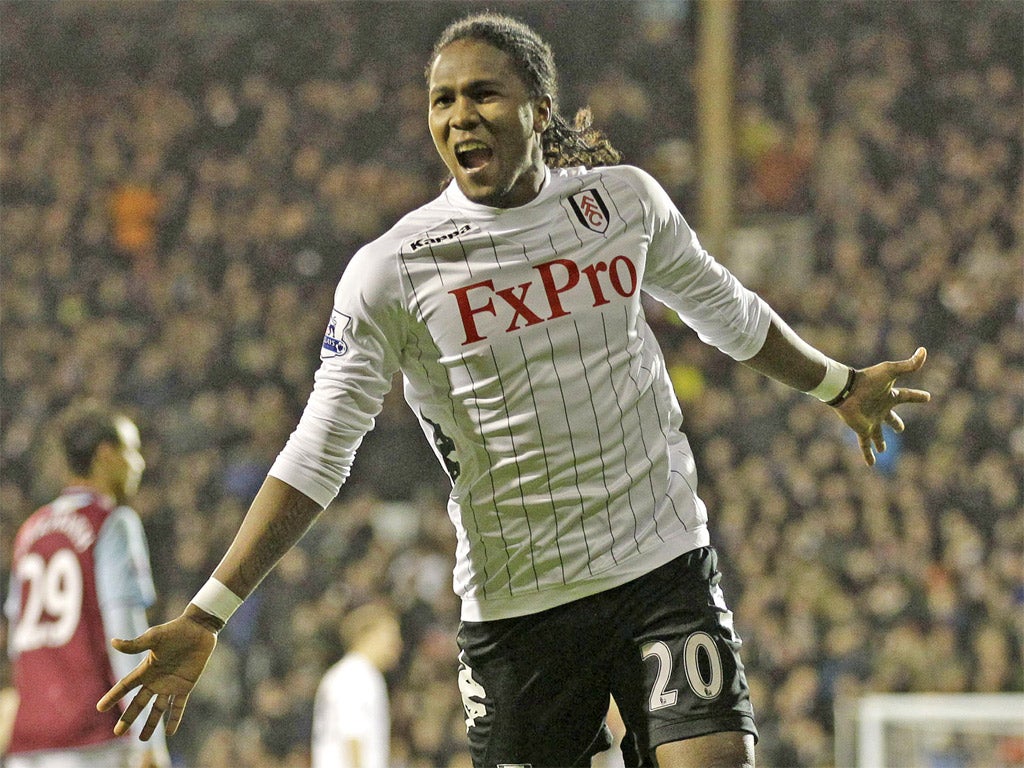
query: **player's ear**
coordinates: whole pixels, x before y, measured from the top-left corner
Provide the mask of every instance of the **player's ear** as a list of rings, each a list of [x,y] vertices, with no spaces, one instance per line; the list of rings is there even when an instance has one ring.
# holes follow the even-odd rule
[[[544,132],[551,123],[553,110],[552,105],[552,100],[550,95],[546,94],[534,102],[534,129],[536,133],[540,134]]]
[[[90,470],[93,475],[103,471],[105,467],[110,466],[111,462],[116,461],[119,453],[117,446],[111,442],[104,441],[98,444],[93,454],[91,463]]]

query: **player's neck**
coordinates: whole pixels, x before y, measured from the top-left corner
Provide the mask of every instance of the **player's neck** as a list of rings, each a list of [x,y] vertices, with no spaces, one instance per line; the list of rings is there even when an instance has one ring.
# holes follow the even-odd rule
[[[109,483],[104,482],[102,479],[91,475],[87,476],[73,475],[68,477],[64,485],[65,489],[84,489],[92,492],[100,496],[108,498],[117,503],[123,502],[117,496],[115,489],[111,488]]]

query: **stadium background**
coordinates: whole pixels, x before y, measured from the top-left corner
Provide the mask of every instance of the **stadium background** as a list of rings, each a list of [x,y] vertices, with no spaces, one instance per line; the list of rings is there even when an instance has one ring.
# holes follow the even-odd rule
[[[652,306],[696,452],[759,716],[761,766],[831,765],[834,704],[868,691],[1022,691],[1024,543],[1021,514],[1024,384],[1021,163],[1024,5],[1008,2],[747,2],[737,5],[734,230],[720,255],[809,337],[838,358],[860,364],[908,355],[921,343],[931,356],[917,384],[934,392],[932,405],[906,410],[908,430],[870,471],[826,410],[727,361]],[[0,436],[3,580],[15,525],[57,490],[58,472],[46,420],[75,395],[91,394],[126,406],[141,425],[149,469],[137,505],[150,537],[162,621],[177,613],[213,568],[305,402],[336,279],[355,248],[434,193],[442,171],[426,132],[422,70],[434,36],[469,3],[5,2],[0,5],[0,245],[2,252]],[[340,653],[335,627],[345,607],[370,595],[383,595],[400,607],[407,649],[391,681],[396,766],[465,765],[465,732],[454,674],[457,603],[449,588],[454,540],[442,507],[446,482],[396,389],[338,499],[231,622],[171,747],[178,763],[191,766],[306,766],[312,695],[321,673]],[[563,112],[588,104],[627,160],[653,171],[701,231],[696,53],[701,6],[678,2],[492,2],[532,22],[552,44],[561,69]]]

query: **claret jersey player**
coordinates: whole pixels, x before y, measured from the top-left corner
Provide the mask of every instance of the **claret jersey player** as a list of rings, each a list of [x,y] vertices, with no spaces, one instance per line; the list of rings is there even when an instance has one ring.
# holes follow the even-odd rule
[[[134,611],[143,611],[156,600],[144,532],[137,513],[89,487],[67,487],[58,498],[34,513],[19,530],[14,542],[11,581],[5,611],[10,623],[9,652],[12,659],[14,683],[21,696],[7,757],[51,758],[31,765],[91,765],[106,768],[121,764],[120,758],[138,754],[143,746],[131,734],[115,737],[112,732],[120,711],[97,712],[96,700],[140,659],[130,656],[115,657],[107,638],[139,630],[129,619]]]
[[[673,309],[703,340],[738,360],[750,359],[762,346],[773,314],[769,307],[709,256],[663,189],[644,171],[628,166],[547,170],[540,194],[524,206],[502,209],[472,203],[451,183],[436,199],[402,218],[391,230],[356,253],[338,284],[313,391],[302,418],[270,473],[326,506],[347,476],[357,446],[374,421],[395,371],[402,370],[406,398],[453,483],[448,509],[458,540],[454,579],[465,621],[484,621],[534,613],[621,585],[709,542],[706,510],[699,497],[694,461],[663,358],[642,310],[641,290]]]

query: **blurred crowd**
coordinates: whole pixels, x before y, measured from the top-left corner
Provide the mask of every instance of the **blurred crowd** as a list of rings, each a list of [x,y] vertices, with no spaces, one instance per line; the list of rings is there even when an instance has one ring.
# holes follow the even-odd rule
[[[1024,518],[1024,297],[1022,146],[1024,131],[1024,6],[1007,2],[747,2],[738,5],[736,133],[738,221],[801,220],[811,232],[805,272],[796,280],[777,268],[752,285],[810,340],[840,360],[862,365],[929,349],[925,370],[910,384],[933,391],[933,403],[905,411],[906,434],[888,433],[889,451],[869,470],[828,408],[764,380],[709,348],[652,303],[648,311],[670,360],[722,559],[726,597],[735,611],[761,734],[760,765],[832,765],[835,708],[869,691],[1005,692],[1024,690]],[[37,2],[5,0],[0,30],[0,246],[2,253],[0,436],[3,581],[15,525],[58,490],[61,475],[47,420],[73,397],[91,395],[125,406],[141,425],[148,470],[136,505],[149,536],[159,597],[154,622],[176,615],[214,568],[308,396],[336,279],[354,250],[435,193],[443,172],[426,132],[423,68],[433,39],[467,2],[221,3]],[[312,698],[321,673],[342,654],[337,626],[348,607],[384,597],[401,611],[405,653],[391,677],[394,763],[403,767],[467,765],[464,717],[455,678],[458,602],[450,590],[455,539],[444,510],[446,480],[395,386],[338,499],[231,621],[171,748],[177,765],[203,767],[299,768],[308,764]],[[487,7],[519,13],[551,42],[561,67],[563,112],[588,104],[626,160],[654,172],[696,226],[695,5],[674,2],[493,2]],[[1012,764],[1014,744],[1005,744],[996,759]]]

